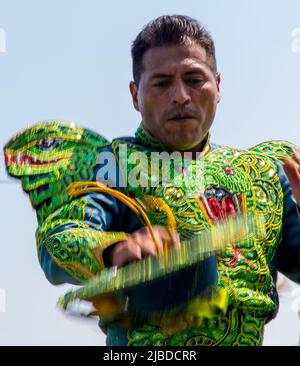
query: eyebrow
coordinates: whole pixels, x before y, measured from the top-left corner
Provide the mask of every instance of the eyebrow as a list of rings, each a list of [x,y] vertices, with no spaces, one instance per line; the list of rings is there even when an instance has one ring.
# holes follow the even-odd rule
[[[185,75],[198,74],[203,74],[204,76],[205,72],[202,68],[194,68],[190,70],[185,73]]]
[[[152,79],[165,78],[169,78],[173,77],[173,74],[163,73],[155,73],[149,78]],[[203,75],[205,74],[204,70],[201,68],[194,68],[184,73],[184,75],[202,74]]]
[[[173,76],[172,74],[160,73],[153,73],[155,74],[151,75],[150,79],[165,78],[169,78]]]

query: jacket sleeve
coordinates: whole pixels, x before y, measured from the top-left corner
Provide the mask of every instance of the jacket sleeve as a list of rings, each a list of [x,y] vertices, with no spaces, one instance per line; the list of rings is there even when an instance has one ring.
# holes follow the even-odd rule
[[[38,256],[41,265],[48,280],[53,284],[58,284],[65,283],[80,284],[92,277],[97,273],[102,270],[105,266],[102,254],[104,250],[113,244],[127,238],[128,234],[142,226],[139,220],[133,212],[126,205],[109,194],[97,192],[91,192],[80,196],[75,197],[70,201],[51,214],[47,218],[38,229],[36,233]],[[99,179],[97,172],[100,165],[95,170],[95,180]],[[118,180],[115,185],[116,189],[121,190]]]
[[[275,263],[278,270],[294,282],[300,283],[300,219],[298,210],[289,183],[288,179],[281,164],[277,163],[279,172],[279,177],[284,195],[284,206],[282,232],[282,240],[277,250]]]

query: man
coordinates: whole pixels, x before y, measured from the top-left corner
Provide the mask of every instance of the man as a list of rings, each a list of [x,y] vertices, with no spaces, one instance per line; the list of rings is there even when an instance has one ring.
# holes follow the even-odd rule
[[[23,180],[24,189],[31,192],[31,199],[38,213],[39,227],[37,233],[39,259],[49,281],[53,283],[81,283],[110,265],[121,267],[145,257],[157,255],[165,249],[163,243],[167,240],[178,249],[180,239],[194,236],[230,216],[235,217],[243,211],[265,216],[266,233],[263,238],[254,236],[237,247],[229,243],[224,253],[218,257],[218,287],[224,289],[228,296],[227,312],[167,335],[155,324],[147,323],[127,328],[109,318],[101,318],[101,327],[107,334],[107,345],[258,345],[262,343],[264,324],[276,315],[278,304],[276,285],[277,270],[300,283],[300,220],[296,207],[300,205],[300,176],[297,169],[300,159],[293,144],[281,141],[267,142],[245,151],[211,144],[209,133],[220,98],[220,75],[217,71],[214,43],[207,31],[195,20],[186,16],[160,16],[145,27],[133,42],[132,49],[134,81],[129,84],[134,107],[142,115],[142,121],[134,138],[118,138],[111,144],[103,139],[99,143],[91,132],[57,124],[47,126],[43,124],[19,135],[6,145],[6,161],[9,174],[27,176]],[[159,184],[154,187],[128,185],[125,190],[117,179],[113,185],[116,190],[145,205],[149,195],[157,198],[171,209],[177,229],[176,234],[166,229],[166,218],[160,213],[149,213],[153,227],[153,232],[143,226],[129,207],[114,196],[106,193],[91,192],[69,199],[65,192],[65,185],[78,180],[97,180],[104,164],[102,160],[95,163],[97,154],[113,152],[123,177],[130,175],[132,168],[130,164],[124,168],[122,163],[128,158],[121,155],[121,145],[126,145],[129,152],[169,152],[190,153],[193,161],[204,160],[203,187],[192,195],[186,188]],[[85,159],[79,167],[74,158],[79,143],[81,155],[85,150]],[[55,167],[50,170],[42,165],[46,161]],[[32,155],[36,160],[39,153],[39,167],[34,166]],[[23,172],[20,162],[32,167]],[[15,157],[15,151],[24,151],[21,156]],[[179,170],[174,175],[185,174]],[[32,178],[39,174],[39,180]],[[39,152],[30,150],[37,147]],[[153,241],[153,233],[158,242]]]

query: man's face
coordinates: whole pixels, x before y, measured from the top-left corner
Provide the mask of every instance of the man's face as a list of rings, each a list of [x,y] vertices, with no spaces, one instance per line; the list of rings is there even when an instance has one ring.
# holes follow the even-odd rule
[[[220,78],[219,74],[214,75],[207,61],[206,51],[200,46],[196,44],[169,46],[151,48],[144,53],[143,60],[144,71],[143,69],[138,89],[134,82],[129,83],[135,109],[141,113],[145,129],[155,138],[165,145],[175,150],[184,151],[189,151],[196,148],[207,134],[212,124],[220,97],[219,90]]]

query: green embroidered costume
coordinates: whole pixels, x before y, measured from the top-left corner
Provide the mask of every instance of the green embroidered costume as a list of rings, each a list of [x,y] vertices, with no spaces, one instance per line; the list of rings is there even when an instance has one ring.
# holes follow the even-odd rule
[[[287,179],[281,165],[282,159],[286,154],[293,157],[292,144],[282,141],[266,142],[247,150],[218,146],[210,143],[209,136],[198,159],[183,167],[172,166],[170,180],[166,181],[160,168],[151,170],[149,163],[151,154],[165,152],[166,148],[147,134],[140,125],[134,138],[119,138],[110,143],[102,137],[89,130],[59,122],[42,123],[27,129],[9,141],[5,147],[5,155],[7,170],[10,175],[21,178],[23,188],[28,194],[37,213],[38,225],[36,236],[39,260],[48,279],[54,284],[65,283],[86,284],[98,274],[106,270],[102,252],[111,245],[127,238],[129,234],[142,226],[134,211],[117,197],[104,191],[82,190],[74,194],[66,187],[75,182],[110,181],[112,175],[115,190],[143,208],[149,223],[167,226],[171,216],[182,241],[188,241],[210,230],[229,217],[236,218],[243,214],[264,217],[265,232],[259,235],[255,232],[237,245],[229,242],[217,258],[217,288],[226,293],[227,299],[226,309],[210,317],[204,317],[198,323],[186,315],[176,318],[176,322],[184,322],[188,325],[167,334],[156,324],[151,322],[127,327],[113,319],[103,311],[100,326],[107,334],[107,345],[258,345],[262,344],[264,324],[275,316],[278,308],[278,299],[276,289],[276,278],[278,270],[296,282],[300,282],[300,221]],[[149,159],[140,162],[140,174],[136,175],[136,161],[132,161],[132,154],[144,153]],[[189,187],[182,181],[182,177],[191,177],[197,168],[200,173]],[[114,165],[108,169],[105,162],[105,154],[114,154]],[[140,184],[123,184],[128,177],[134,177]],[[160,208],[149,205],[149,197],[160,204]],[[69,302],[71,296],[67,294],[63,301]],[[111,168],[117,173],[108,176]]]

